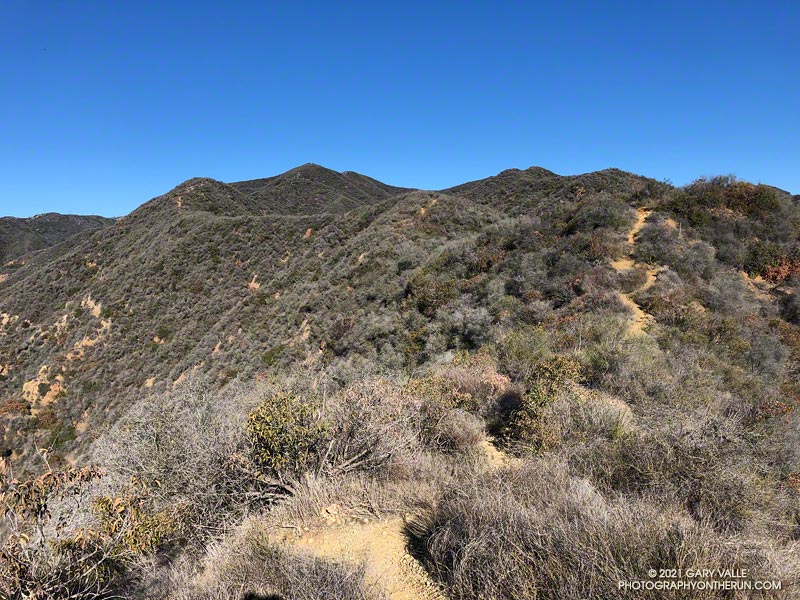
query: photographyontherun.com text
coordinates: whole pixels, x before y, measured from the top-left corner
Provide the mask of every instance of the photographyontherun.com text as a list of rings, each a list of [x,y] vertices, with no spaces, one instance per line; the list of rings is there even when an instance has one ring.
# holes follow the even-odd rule
[[[777,591],[782,589],[782,582],[778,580],[753,579],[746,569],[706,568],[690,569],[650,569],[647,574],[648,579],[634,580],[619,580],[618,589],[625,591],[647,591],[651,590],[662,591],[745,591],[758,590]]]

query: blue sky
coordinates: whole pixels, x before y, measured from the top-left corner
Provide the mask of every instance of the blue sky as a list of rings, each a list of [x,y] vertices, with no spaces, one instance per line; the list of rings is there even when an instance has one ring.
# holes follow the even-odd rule
[[[194,175],[229,181],[269,176],[310,161],[339,170],[355,170],[392,184],[436,189],[487,176],[507,168],[537,165],[565,174],[615,167],[682,184],[702,175],[730,173],[800,193],[800,5],[797,1],[548,2],[235,2],[119,2],[6,0],[0,25],[0,214],[23,216],[48,211],[121,215]]]

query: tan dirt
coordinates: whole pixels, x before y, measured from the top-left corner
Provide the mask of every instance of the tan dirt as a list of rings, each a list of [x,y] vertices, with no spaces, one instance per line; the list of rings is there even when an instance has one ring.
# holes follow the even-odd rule
[[[21,395],[24,399],[32,404],[36,403],[40,401],[40,394],[38,388],[40,384],[49,385],[49,365],[42,365],[36,377],[23,383]]]
[[[293,336],[289,338],[285,341],[286,345],[291,347],[306,341],[310,336],[310,325],[308,319],[304,319],[300,326],[299,331]]]
[[[81,340],[75,343],[70,351],[65,354],[65,361],[74,361],[81,360],[84,356],[87,348],[91,348],[101,341],[110,330],[111,326],[111,321],[107,319],[100,321],[100,326],[93,335],[93,337],[85,337]]]
[[[56,335],[59,336],[67,330],[69,318],[69,314],[64,314],[54,325]]]
[[[768,291],[768,283],[759,275],[755,277],[750,277],[745,271],[739,271],[739,274],[745,282],[750,291],[760,300],[766,302],[772,302],[772,297]]]
[[[81,306],[90,310],[91,315],[96,318],[100,317],[102,309],[102,304],[93,300],[90,294],[81,301]]]
[[[634,316],[628,328],[627,335],[632,336],[644,335],[644,329],[652,320],[652,316],[647,314],[631,297],[638,292],[646,290],[654,285],[659,269],[649,266],[646,270],[646,279],[643,285],[629,293],[618,292],[618,296],[621,302],[631,309]],[[618,272],[633,269],[639,265],[633,259],[633,248],[636,242],[636,238],[642,229],[651,211],[643,208],[638,208],[636,221],[628,233],[627,240],[629,247],[628,256],[611,261],[611,266]]]
[[[173,386],[178,386],[191,375],[195,373],[204,366],[205,362],[201,362],[196,364],[190,368],[180,374],[177,379],[174,379]]]
[[[627,334],[630,336],[634,336],[643,335],[645,326],[649,323],[651,316],[645,313],[637,303],[631,299],[630,294],[621,293],[617,294],[621,302],[631,309],[634,315],[634,317],[628,327]]]
[[[2,283],[6,281],[8,279],[9,275],[7,274],[0,274],[0,283]]]
[[[648,289],[654,285],[656,281],[656,278],[660,270],[654,267],[648,267],[646,271],[646,278],[645,283],[636,291],[643,291]]]
[[[626,258],[620,258],[612,261],[612,267],[618,272],[633,269],[634,267],[634,261],[630,258],[624,257]]]
[[[40,401],[40,406],[48,406],[55,402],[61,393],[65,391],[64,384],[64,376],[59,374],[55,376],[54,380],[50,385],[50,387]]]
[[[635,242],[635,238],[640,232],[644,226],[646,219],[650,215],[651,211],[640,207],[637,211],[637,219],[633,226],[629,232],[627,240],[631,247]]]
[[[481,449],[487,460],[489,468],[493,470],[509,467],[519,462],[519,459],[510,455],[496,447],[492,438],[486,438],[480,442]]]
[[[365,580],[368,585],[384,588],[390,600],[442,600],[446,598],[422,567],[407,551],[407,541],[403,531],[405,523],[401,517],[393,519],[348,525],[307,532],[295,541],[296,545],[318,556],[348,562],[364,562],[366,567]]]
[[[404,532],[406,521],[415,518],[411,515],[399,518],[371,521],[364,519],[359,522],[343,525],[336,505],[325,509],[322,514],[329,526],[304,532],[293,540],[288,537],[281,538],[318,556],[331,559],[365,564],[365,581],[367,585],[379,587],[385,590],[389,600],[446,600],[446,595],[430,577],[419,562],[408,552],[406,536]],[[498,469],[510,466],[519,460],[510,456],[493,445],[491,438],[486,438],[479,444],[486,457],[489,469]]]

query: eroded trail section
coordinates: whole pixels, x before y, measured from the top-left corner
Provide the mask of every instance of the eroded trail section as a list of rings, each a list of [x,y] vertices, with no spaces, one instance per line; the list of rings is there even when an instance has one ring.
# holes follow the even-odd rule
[[[642,266],[646,268],[646,274],[645,283],[629,293],[617,292],[621,302],[630,308],[634,316],[626,332],[630,336],[643,335],[644,327],[652,320],[652,316],[648,314],[633,300],[632,296],[651,287],[655,283],[659,269],[646,265],[641,265],[633,260],[633,255],[637,237],[644,225],[651,211],[640,207],[637,211],[637,219],[628,234],[627,240],[629,247],[628,256],[612,261],[611,265],[618,273]]]
[[[390,600],[442,600],[446,598],[424,569],[408,552],[403,519],[397,518],[307,532],[296,541],[297,546],[321,557],[348,562],[364,562],[366,569],[365,578],[367,585],[379,587],[384,590]]]
[[[305,532],[289,542],[320,557],[347,562],[364,563],[366,584],[385,590],[388,600],[446,600],[446,596],[421,565],[408,551],[408,542],[405,532],[406,521],[403,517],[370,521],[364,521],[320,528]],[[491,471],[512,466],[519,461],[494,445],[492,438],[487,438],[479,445],[485,457],[486,469]],[[414,519],[411,514],[405,518]]]

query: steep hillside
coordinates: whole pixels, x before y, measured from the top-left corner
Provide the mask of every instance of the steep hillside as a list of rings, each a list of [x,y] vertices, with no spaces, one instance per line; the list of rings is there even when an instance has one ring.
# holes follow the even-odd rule
[[[113,219],[95,216],[64,215],[53,213],[47,213],[28,218],[0,217],[0,264],[4,265],[8,262],[30,252],[58,244],[78,233],[95,230],[113,224]]]
[[[17,419],[27,419],[35,429],[44,416],[52,423],[53,439],[72,438],[87,413],[120,410],[138,390],[167,388],[185,375],[197,369],[223,383],[237,376],[249,376],[277,364],[323,360],[342,354],[365,354],[394,367],[405,362],[405,334],[399,310],[409,274],[449,239],[471,236],[498,217],[465,201],[442,196],[438,208],[429,216],[420,213],[433,200],[431,194],[408,193],[331,218],[325,215],[247,215],[252,207],[230,185],[195,179],[150,202],[104,231],[34,257],[2,284],[3,334],[0,361],[4,367],[3,398],[12,406],[27,405],[5,434],[15,436],[30,428]],[[386,342],[371,347],[367,341],[376,327],[388,336]],[[359,343],[347,349],[350,338]]]
[[[4,464],[20,475],[39,471],[43,447],[52,470],[91,461],[106,466],[117,503],[149,537],[128,550],[137,556],[182,547],[192,560],[163,567],[156,587],[125,554],[117,568],[151,590],[149,597],[228,598],[228,588],[268,595],[303,588],[312,599],[318,586],[350,590],[337,597],[380,598],[364,581],[380,581],[380,564],[327,563],[343,530],[360,549],[383,547],[396,590],[433,586],[430,597],[475,598],[535,597],[543,588],[556,597],[620,597],[616,582],[643,577],[642,568],[737,567],[789,582],[800,565],[796,544],[800,530],[800,307],[800,208],[797,197],[770,187],[720,177],[679,188],[614,169],[564,177],[540,168],[515,170],[439,192],[393,188],[363,176],[306,165],[274,178],[228,184],[208,179],[189,180],[107,227],[30,255],[0,283],[0,410]],[[94,540],[109,540],[102,531],[132,525],[100,517]],[[390,534],[384,546],[364,536]]]

